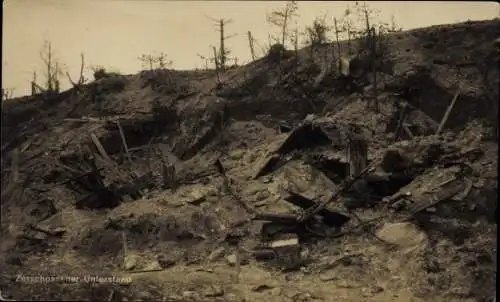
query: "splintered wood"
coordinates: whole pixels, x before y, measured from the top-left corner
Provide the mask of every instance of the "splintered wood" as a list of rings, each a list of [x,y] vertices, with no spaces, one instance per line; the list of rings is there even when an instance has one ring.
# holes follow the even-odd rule
[[[102,145],[97,137],[94,133],[90,133],[90,137],[93,142],[95,145],[98,151],[103,158],[104,159],[109,162],[111,162],[111,159],[106,152],[104,147]]]
[[[367,155],[368,151],[366,139],[358,135],[349,140],[347,147],[347,158],[349,165],[349,176],[353,177],[360,174],[364,170],[368,163]]]

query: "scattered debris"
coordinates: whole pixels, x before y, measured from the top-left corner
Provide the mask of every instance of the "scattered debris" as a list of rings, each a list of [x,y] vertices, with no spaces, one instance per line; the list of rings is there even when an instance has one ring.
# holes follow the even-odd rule
[[[495,272],[490,255],[495,250],[497,199],[497,137],[493,134],[495,98],[495,70],[484,77],[476,65],[485,64],[486,53],[473,42],[494,39],[483,27],[498,27],[498,21],[464,24],[460,30],[466,47],[445,44],[450,28],[437,27],[441,37],[428,44],[418,31],[397,34],[390,48],[402,41],[408,51],[390,50],[391,70],[376,71],[377,85],[363,69],[363,54],[341,61],[342,77],[330,59],[331,46],[318,44],[307,57],[301,51],[271,67],[265,59],[217,73],[224,85],[216,86],[212,71],[153,70],[134,75],[107,77],[60,94],[35,96],[2,102],[2,236],[2,271],[17,271],[23,266],[42,271],[60,271],[62,265],[73,263],[78,271],[89,269],[89,274],[120,266],[124,275],[161,277],[161,290],[149,283],[137,282],[137,289],[127,291],[93,288],[92,294],[112,301],[153,300],[169,290],[168,301],[226,301],[278,299],[283,296],[294,301],[331,300],[333,291],[367,297],[390,298],[392,288],[405,288],[405,297],[418,296],[443,301],[460,296],[484,301],[493,292]],[[377,88],[378,113],[366,106],[367,94]],[[460,67],[463,76],[458,91],[453,85],[457,77],[454,67]],[[443,55],[443,49],[458,51],[457,55]],[[27,285],[26,293],[42,297]],[[21,301],[28,294],[17,292]],[[229,281],[234,285],[220,287]]]

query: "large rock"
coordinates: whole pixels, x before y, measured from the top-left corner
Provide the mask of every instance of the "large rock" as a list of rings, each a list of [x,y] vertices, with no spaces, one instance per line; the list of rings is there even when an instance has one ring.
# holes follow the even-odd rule
[[[376,235],[381,239],[389,243],[393,244],[406,251],[410,251],[417,250],[426,246],[428,242],[428,239],[425,233],[417,228],[414,224],[405,222],[400,223],[390,223],[384,224],[381,228],[377,230]]]

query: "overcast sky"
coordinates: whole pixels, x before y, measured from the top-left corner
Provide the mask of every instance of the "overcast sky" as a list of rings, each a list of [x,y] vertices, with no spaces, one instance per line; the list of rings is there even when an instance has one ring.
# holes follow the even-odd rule
[[[275,8],[283,7],[286,2],[266,1],[189,1],[71,0],[3,0],[3,41],[2,76],[4,88],[13,88],[15,96],[28,94],[33,71],[37,70],[39,80],[43,73],[40,51],[45,40],[51,41],[57,59],[74,78],[78,76],[81,51],[85,54],[86,63],[90,66],[101,65],[109,69],[127,74],[140,71],[141,65],[137,58],[144,53],[156,53],[165,52],[174,63],[174,68],[183,69],[202,68],[204,63],[196,54],[211,55],[210,45],[216,44],[218,37],[212,22],[208,17],[233,19],[232,23],[227,26],[227,35],[238,34],[226,42],[240,63],[249,61],[250,55],[246,34],[249,29],[260,44],[267,44],[268,34],[276,31],[266,23],[266,14]],[[379,20],[390,21],[393,14],[397,24],[405,29],[472,20],[492,19],[499,16],[499,5],[495,2],[451,2],[369,1],[370,7],[380,10]],[[299,15],[297,22],[300,29],[310,24],[317,16],[340,17],[348,6],[355,2],[325,1],[298,1]],[[63,88],[68,86],[64,77],[61,81]],[[86,72],[90,78],[90,67]]]

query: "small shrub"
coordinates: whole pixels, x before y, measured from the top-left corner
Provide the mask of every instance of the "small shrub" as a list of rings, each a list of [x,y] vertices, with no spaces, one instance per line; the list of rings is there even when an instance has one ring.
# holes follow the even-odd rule
[[[113,73],[114,74],[108,74],[108,78],[107,79],[103,84],[103,90],[106,92],[118,92],[123,91],[128,81],[127,80],[124,76]]]
[[[115,72],[108,72],[104,67],[100,66],[97,66],[92,68],[94,77],[95,80],[99,80],[105,78],[117,77],[121,76],[119,73]]]
[[[93,70],[94,79],[97,80],[108,77],[107,76],[107,73],[104,67],[98,67]]]
[[[117,93],[123,91],[125,87],[128,82],[127,78],[121,75],[115,74],[107,74],[102,78],[98,78],[102,81],[92,83],[91,87],[91,93],[94,95],[106,94],[113,93]]]
[[[271,46],[268,51],[267,57],[270,61],[274,62],[278,62],[284,59],[290,58],[293,54],[292,52],[285,49],[284,45],[280,43],[276,43]]]
[[[158,93],[163,94],[167,94],[175,92],[179,90],[177,83],[173,79],[171,72],[167,69],[157,69],[152,71],[143,71],[140,73],[140,77],[143,82],[142,87],[143,88],[150,86],[152,90]]]

